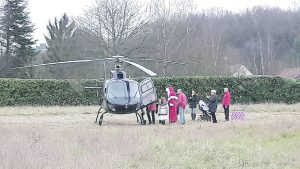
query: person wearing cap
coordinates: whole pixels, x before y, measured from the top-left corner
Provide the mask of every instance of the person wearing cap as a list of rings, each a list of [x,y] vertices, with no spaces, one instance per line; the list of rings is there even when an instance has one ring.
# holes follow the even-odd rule
[[[208,97],[209,101],[209,107],[208,105],[209,109],[209,113],[210,112],[212,117],[213,123],[217,123],[216,116],[217,107],[218,101],[217,102],[218,98],[217,100],[216,90],[211,90],[211,95],[212,96]]]

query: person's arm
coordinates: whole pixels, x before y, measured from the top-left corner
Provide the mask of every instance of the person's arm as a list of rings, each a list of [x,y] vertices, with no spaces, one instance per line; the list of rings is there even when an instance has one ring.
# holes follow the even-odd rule
[[[188,99],[189,104],[190,103],[193,102],[193,96],[190,96]]]
[[[181,99],[182,101],[181,95],[178,95],[178,99],[176,104],[178,108],[181,104]]]
[[[222,105],[225,106],[226,104],[226,94],[223,95]]]

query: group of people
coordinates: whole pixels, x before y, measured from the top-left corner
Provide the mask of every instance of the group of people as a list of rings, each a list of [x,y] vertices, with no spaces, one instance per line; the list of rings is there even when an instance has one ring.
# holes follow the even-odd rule
[[[211,113],[210,114],[212,118],[213,123],[217,123],[216,115],[218,103],[218,99],[216,90],[211,90],[211,95],[206,97],[209,103],[208,107],[206,105],[204,101],[197,95],[195,91],[192,91],[191,95],[189,99],[190,100],[191,116],[192,120],[195,121],[196,119],[196,109],[199,104],[199,110],[203,111],[203,113],[207,111]],[[224,92],[222,101],[222,105],[224,109],[225,119],[227,121],[229,121],[229,107],[231,103],[231,96],[230,92],[228,88],[224,88]]]
[[[175,123],[179,120],[180,124],[185,124],[186,121],[185,116],[185,110],[188,103],[191,110],[191,117],[192,121],[196,121],[196,111],[198,106],[201,111],[203,111],[203,106],[206,106],[205,102],[197,94],[193,89],[191,95],[187,98],[186,94],[179,88],[176,93],[173,87],[167,87],[166,90],[166,97],[163,97],[156,102],[150,105],[146,109],[149,124],[155,124],[155,114],[158,114],[158,119],[160,124],[164,125],[168,120],[170,124],[171,123]],[[216,115],[218,103],[218,98],[216,90],[211,90],[211,95],[205,97],[208,101],[208,105],[207,110],[210,114],[212,118],[212,123],[217,123]],[[224,88],[224,93],[222,101],[222,105],[224,109],[225,119],[227,121],[229,121],[229,107],[231,103],[231,97],[230,92],[228,88]]]

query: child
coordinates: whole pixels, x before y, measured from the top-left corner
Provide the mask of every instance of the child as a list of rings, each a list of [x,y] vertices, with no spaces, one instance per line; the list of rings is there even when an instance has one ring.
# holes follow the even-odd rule
[[[160,106],[158,114],[159,121],[160,121],[163,126],[165,123],[168,119],[168,107],[167,102],[165,97],[162,97],[161,99]]]

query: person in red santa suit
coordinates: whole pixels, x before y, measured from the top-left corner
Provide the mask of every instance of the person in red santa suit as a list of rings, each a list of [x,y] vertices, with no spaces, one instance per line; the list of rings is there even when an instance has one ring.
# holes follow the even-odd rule
[[[169,121],[170,123],[174,123],[177,122],[177,110],[176,103],[178,99],[176,95],[176,93],[173,88],[174,87],[168,87],[166,90],[168,95],[168,99],[169,111]]]

